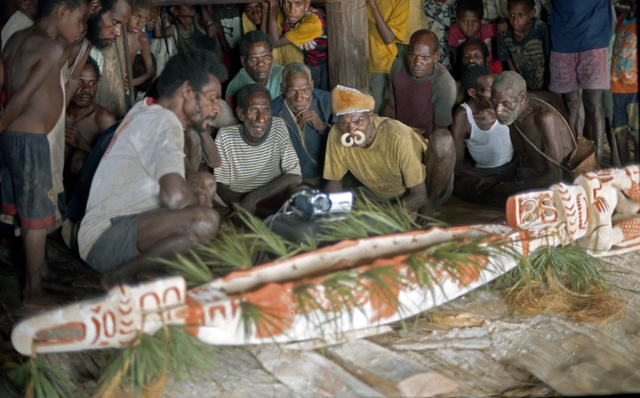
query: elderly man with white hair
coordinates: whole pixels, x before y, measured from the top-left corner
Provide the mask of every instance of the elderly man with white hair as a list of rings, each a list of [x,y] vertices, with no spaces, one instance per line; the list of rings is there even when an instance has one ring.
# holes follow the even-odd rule
[[[314,186],[320,186],[323,169],[327,136],[334,122],[334,118],[331,109],[331,96],[329,92],[315,88],[310,69],[302,63],[294,62],[286,66],[282,74],[281,95],[272,102],[272,116],[280,117],[286,123],[291,141],[295,149],[299,159],[304,183]]]
[[[362,186],[360,190],[382,201],[391,201],[396,202],[412,214],[416,212],[425,217],[432,217],[436,207],[445,202],[450,196],[453,189],[453,172],[455,161],[455,152],[453,140],[450,133],[443,129],[435,130],[431,135],[428,142],[406,125],[396,120],[382,117],[374,117],[373,111],[375,103],[373,96],[362,93],[357,90],[338,85],[332,92],[332,105],[333,113],[340,118],[329,133],[325,159],[324,178],[328,180],[325,190],[331,192],[343,190],[343,180],[347,172],[351,173]]]

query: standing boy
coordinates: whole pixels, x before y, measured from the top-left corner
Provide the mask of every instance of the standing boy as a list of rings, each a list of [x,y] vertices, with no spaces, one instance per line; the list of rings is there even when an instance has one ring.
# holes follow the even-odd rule
[[[278,48],[292,43],[301,49],[305,56],[305,64],[310,68],[314,82],[314,87],[328,91],[327,48],[327,29],[326,18],[322,12],[310,6],[311,0],[282,0],[282,13],[279,12],[279,0],[271,0],[268,19],[268,32],[273,41],[273,47]]]
[[[510,70],[520,73],[526,81],[528,90],[539,91],[545,89],[548,72],[548,63],[550,52],[549,28],[546,23],[535,18],[535,0],[508,0],[508,14],[510,25],[506,34],[498,36],[498,59],[501,63],[506,61]]]
[[[130,90],[155,78],[156,70],[154,66],[150,48],[149,38],[146,33],[142,31],[147,25],[149,19],[150,9],[149,11],[150,4],[146,2],[138,2],[133,8],[131,17],[127,24],[127,32],[128,48],[130,56],[130,61],[133,65],[136,55],[140,52],[144,67],[144,73],[132,78],[132,87],[129,87]]]
[[[34,26],[13,35],[3,52],[3,62],[6,67],[5,83],[9,100],[0,120],[0,158],[2,173],[2,211],[6,214],[19,216],[27,266],[23,303],[27,307],[51,307],[56,304],[53,298],[43,291],[42,273],[46,265],[45,251],[47,228],[55,224],[55,201],[52,182],[49,146],[47,135],[55,126],[64,107],[62,89],[60,83],[60,71],[67,61],[72,44],[82,39],[86,31],[87,3],[82,0],[42,0],[39,5],[39,17]]]

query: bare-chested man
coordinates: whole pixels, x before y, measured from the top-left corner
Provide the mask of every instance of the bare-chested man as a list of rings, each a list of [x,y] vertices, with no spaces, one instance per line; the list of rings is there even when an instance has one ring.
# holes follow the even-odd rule
[[[3,52],[3,62],[6,68],[5,85],[8,95],[8,102],[0,121],[0,146],[2,177],[2,209],[5,214],[18,215],[21,223],[21,234],[25,249],[27,271],[24,292],[23,305],[33,307],[50,307],[55,305],[54,299],[43,291],[42,271],[46,267],[45,248],[47,228],[55,225],[55,213],[49,149],[47,134],[55,127],[63,108],[63,95],[60,79],[61,70],[67,61],[72,44],[81,40],[85,34],[88,11],[87,3],[82,0],[46,0],[39,3],[39,17],[35,25],[12,36]]]
[[[493,82],[491,100],[498,122],[509,127],[511,140],[515,150],[520,156],[520,163],[513,181],[500,183],[492,189],[490,194],[495,199],[495,203],[503,204],[510,195],[530,189],[547,187],[563,180],[563,170],[548,160],[529,143],[525,140],[524,136],[543,153],[560,164],[568,157],[574,147],[570,129],[563,118],[549,105],[539,100],[529,97],[527,93],[525,80],[518,74],[512,71],[506,71],[497,76]],[[484,186],[485,190],[491,186]]]
[[[494,79],[492,72],[487,66],[475,65],[465,70],[462,80],[463,86],[470,98],[454,112],[454,120],[451,129],[456,148],[456,163],[454,171],[455,179],[454,194],[466,201],[484,203],[492,198],[477,197],[477,192],[486,184],[496,185],[500,180],[505,178],[510,170],[510,165],[514,151],[509,135],[509,128],[499,123],[491,104],[491,90]]]
[[[116,122],[115,117],[110,111],[93,101],[100,77],[99,69],[95,60],[90,57],[81,72],[77,88],[66,111],[66,130],[65,169],[64,182],[68,198],[73,191],[79,174],[85,161],[101,133]]]

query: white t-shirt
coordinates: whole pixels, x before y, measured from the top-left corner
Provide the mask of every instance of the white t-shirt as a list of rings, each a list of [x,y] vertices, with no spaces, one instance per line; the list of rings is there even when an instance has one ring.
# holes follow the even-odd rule
[[[282,119],[278,117],[272,117],[269,128],[262,141],[257,143],[253,143],[246,140],[241,132],[243,125],[232,126],[220,130],[215,141],[221,157],[221,166],[214,169],[216,181],[229,186],[232,191],[240,193],[250,192],[263,186],[283,174],[301,175],[299,160],[290,139],[288,130]]]
[[[160,208],[159,194],[160,188],[159,181],[162,176],[173,172],[185,176],[184,157],[184,136],[182,124],[174,113],[147,99],[136,105],[130,110],[114,135],[95,173],[89,195],[86,213],[79,230],[78,237],[80,256],[85,259],[98,238],[111,224],[111,219],[116,217],[137,214]]]

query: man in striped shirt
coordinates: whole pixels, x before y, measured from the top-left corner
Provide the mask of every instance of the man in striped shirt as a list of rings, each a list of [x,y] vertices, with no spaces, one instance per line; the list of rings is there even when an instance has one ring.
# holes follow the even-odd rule
[[[237,95],[237,115],[242,124],[220,130],[215,140],[221,157],[221,166],[214,170],[218,188],[217,193],[227,206],[234,208],[241,207],[254,215],[257,207],[268,206],[277,206],[285,201],[290,187],[298,186],[302,181],[300,165],[296,152],[290,140],[287,127],[281,118],[271,116],[271,96],[266,88],[257,84],[252,84],[242,88]]]

